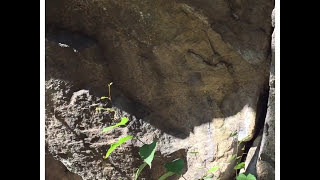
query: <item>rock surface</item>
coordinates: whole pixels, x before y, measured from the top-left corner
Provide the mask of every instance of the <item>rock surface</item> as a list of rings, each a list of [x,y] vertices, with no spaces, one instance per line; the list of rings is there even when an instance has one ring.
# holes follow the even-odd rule
[[[84,179],[131,179],[140,162],[137,152],[142,143],[136,140],[132,140],[120,148],[106,161],[102,157],[112,142],[126,135],[134,135],[147,144],[156,139],[160,142],[157,151],[160,158],[156,159],[151,170],[147,170],[140,176],[156,180],[164,171],[163,164],[178,157],[183,158],[187,165],[182,176],[189,180],[203,177],[207,169],[217,165],[222,168],[214,174],[222,180],[228,180],[234,177],[233,163],[227,163],[229,158],[235,153],[236,145],[234,138],[229,137],[231,133],[237,131],[239,140],[249,136],[248,142],[256,132],[259,102],[267,86],[270,62],[270,37],[272,32],[270,16],[273,6],[273,1],[252,1],[252,3],[241,1],[196,1],[142,0],[138,1],[110,0],[83,1],[47,0],[46,8],[46,143],[49,152],[72,172],[78,174]],[[131,125],[126,128],[119,128],[108,134],[101,134],[103,127],[113,124],[123,116],[129,116]],[[111,82],[115,83],[112,87],[112,102],[102,101],[99,97],[107,95],[107,84]],[[104,112],[100,113],[95,111],[96,106],[114,107],[116,114]],[[172,179],[184,179],[175,175]]]
[[[265,123],[263,136],[259,153],[259,156],[256,167],[257,167],[257,173],[259,180],[274,180],[275,178],[275,37],[273,32],[272,39],[272,62],[270,72],[270,89],[269,96],[267,113]],[[274,25],[274,11],[272,15],[273,23],[273,27]]]
[[[46,154],[45,157],[46,166],[45,179],[48,180],[82,180],[81,176],[78,175],[70,172],[67,169],[60,161],[54,159],[51,154]]]

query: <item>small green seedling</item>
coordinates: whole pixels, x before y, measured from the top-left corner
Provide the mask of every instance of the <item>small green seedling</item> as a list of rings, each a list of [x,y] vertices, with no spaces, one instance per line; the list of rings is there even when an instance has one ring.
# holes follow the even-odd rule
[[[108,88],[109,92],[108,90],[109,95],[109,99],[112,103],[111,94],[111,85],[114,83],[112,82],[108,84]]]
[[[236,132],[232,132],[230,135],[230,137],[238,136],[236,135],[239,133]]]
[[[184,162],[181,158],[177,159],[169,163],[167,163],[166,162],[165,167],[168,172],[162,175],[158,180],[163,180],[175,174],[181,175],[182,173],[182,171],[185,166]]]
[[[133,138],[132,136],[125,136],[127,137],[122,137],[119,141],[112,144],[111,145],[111,146],[108,150],[105,157],[103,158],[106,159],[107,159],[112,152],[119,146],[125,142]]]
[[[237,170],[241,169],[245,167],[245,162],[240,162],[242,163],[238,163],[234,168],[236,170]]]
[[[210,179],[214,177],[213,172],[217,171],[217,170],[221,168],[219,166],[215,166],[213,167],[207,171],[206,176],[205,174],[205,178],[204,176],[201,180],[205,180]]]
[[[256,180],[255,176],[249,173],[247,176],[244,174],[243,173],[239,174],[236,178],[236,180]]]
[[[141,158],[144,162],[145,163],[141,164],[137,171],[135,175],[135,180],[137,180],[139,175],[146,166],[148,164],[151,169],[151,164],[154,158],[154,156],[156,149],[157,145],[157,141],[154,141],[154,142],[150,144],[146,144],[139,148],[139,154]]]
[[[218,166],[216,166],[214,167],[210,169],[209,169],[208,173],[212,173],[218,170],[219,169],[221,168]]]
[[[121,118],[121,122],[120,122],[115,125],[104,128],[102,132],[106,132],[111,130],[119,126],[126,125],[126,123],[130,120],[126,117],[122,117],[124,118]]]

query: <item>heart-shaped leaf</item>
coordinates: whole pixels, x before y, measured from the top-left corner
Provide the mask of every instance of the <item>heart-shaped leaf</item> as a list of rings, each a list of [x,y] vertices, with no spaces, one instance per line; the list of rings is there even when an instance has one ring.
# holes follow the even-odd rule
[[[165,165],[165,169],[166,167],[167,171],[172,172],[178,174],[182,174],[182,171],[185,166],[184,162],[183,160],[179,158],[180,159],[177,159],[169,163],[166,163]]]
[[[255,176],[249,173],[247,176],[244,174],[242,173],[238,175],[236,179],[237,180],[256,180]]]
[[[139,148],[139,154],[143,161],[149,165],[151,169],[151,164],[154,158],[155,150],[156,152],[157,141],[154,141],[154,142],[150,144],[146,144]]]
[[[242,162],[238,164],[233,168],[236,170],[241,169],[245,167],[245,162]]]

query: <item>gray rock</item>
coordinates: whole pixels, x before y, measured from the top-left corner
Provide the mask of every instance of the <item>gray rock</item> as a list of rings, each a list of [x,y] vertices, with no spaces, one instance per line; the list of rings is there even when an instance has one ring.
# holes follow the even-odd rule
[[[263,136],[260,149],[258,161],[256,166],[257,168],[257,172],[259,180],[271,180],[275,179],[275,47],[275,43],[274,34],[273,32],[272,39],[272,62],[270,70],[270,84],[269,82],[270,88],[268,106],[266,118],[265,123]],[[274,13],[272,14],[273,18],[271,19],[274,19]]]

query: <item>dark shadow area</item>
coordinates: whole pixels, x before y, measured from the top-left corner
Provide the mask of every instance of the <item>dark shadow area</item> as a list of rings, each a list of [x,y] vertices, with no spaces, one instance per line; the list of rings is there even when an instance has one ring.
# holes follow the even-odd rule
[[[140,119],[149,123],[159,129],[163,132],[181,139],[187,138],[193,131],[195,127],[205,123],[211,122],[213,118],[224,118],[235,115],[242,110],[244,106],[255,107],[259,110],[265,108],[265,97],[261,97],[258,104],[247,96],[246,89],[238,89],[235,83],[234,92],[226,94],[222,102],[217,102],[212,96],[198,95],[196,90],[199,88],[196,84],[202,80],[198,73],[191,73],[190,81],[181,82],[186,84],[189,89],[185,97],[179,97],[161,96],[161,89],[154,93],[159,95],[160,99],[155,98],[150,107],[144,104],[131,95],[135,93],[139,94],[141,92],[133,92],[127,89],[122,89],[117,77],[119,75],[112,72],[116,71],[108,64],[111,58],[115,59],[120,57],[108,57],[103,53],[97,41],[79,32],[71,32],[65,29],[51,25],[47,25],[46,32],[46,43],[50,43],[50,47],[46,47],[46,80],[50,78],[56,78],[66,80],[72,83],[74,90],[86,89],[90,90],[90,94],[99,97],[108,95],[108,83],[115,82],[111,87],[112,100],[113,105],[131,114]],[[143,59],[150,61],[152,67],[157,75],[157,79],[163,79],[161,70],[158,69],[158,65],[152,61],[153,55],[150,49],[142,51]],[[61,47],[61,43],[66,45],[69,47]],[[257,116],[261,116],[262,112],[257,112]],[[261,124],[261,118],[258,118],[258,124]],[[173,106],[177,107],[174,110],[169,108]],[[160,85],[164,83],[159,80]],[[117,68],[121,68],[120,64]]]

